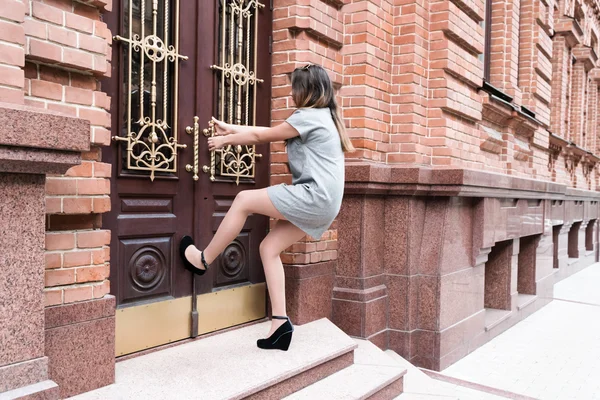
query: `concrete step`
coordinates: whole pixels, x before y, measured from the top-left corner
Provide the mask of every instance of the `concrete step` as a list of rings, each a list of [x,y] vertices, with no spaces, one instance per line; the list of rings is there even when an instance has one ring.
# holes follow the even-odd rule
[[[47,380],[40,382],[6,392],[0,393],[0,400],[32,400],[36,399],[51,400],[56,400],[60,399],[60,394],[58,385],[54,382],[50,380]]]
[[[410,363],[392,350],[386,350],[384,353],[400,366],[407,369],[407,373],[404,377],[404,384],[403,393],[395,399],[398,400],[498,400],[505,399],[505,397],[500,396],[470,388],[434,379],[421,370]]]
[[[406,370],[400,367],[394,362],[382,351],[370,342],[362,340],[356,340],[358,347],[355,351],[355,364],[305,388],[285,398],[287,400],[312,400],[316,399],[339,400],[350,400],[377,399],[382,400],[393,399],[402,392],[402,379]]]
[[[323,319],[296,327],[291,347],[288,352],[260,350],[256,346],[256,339],[263,337],[268,331],[270,322],[253,325],[126,360],[116,364],[116,384],[73,397],[78,400],[95,399],[110,400],[114,399],[141,400],[159,399],[164,400],[199,399],[203,400],[252,398],[257,399],[268,399],[282,398],[331,375],[353,364],[353,351],[358,347],[354,341],[327,319]]]

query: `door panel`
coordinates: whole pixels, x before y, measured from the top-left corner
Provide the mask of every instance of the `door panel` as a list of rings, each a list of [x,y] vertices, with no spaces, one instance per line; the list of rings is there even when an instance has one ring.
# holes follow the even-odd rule
[[[119,240],[119,264],[126,267],[120,270],[118,280],[123,283],[120,304],[122,305],[150,297],[156,297],[169,296],[171,284],[170,270],[168,266],[172,263],[173,254],[171,250],[173,247],[172,236],[124,239],[123,235]]]
[[[194,75],[194,55],[186,53],[196,47],[193,38],[179,44],[171,29],[180,22],[172,17],[178,3],[174,1],[124,0],[107,21],[113,32],[117,33],[113,48],[116,62],[113,68],[113,77],[108,84],[115,106],[112,111],[114,143],[111,149],[103,154],[104,160],[113,164],[111,185],[112,209],[104,218],[104,224],[112,230],[111,254],[114,261],[111,265],[111,285],[119,306],[136,304],[141,301],[153,301],[191,294],[190,278],[175,253],[177,237],[192,230],[193,202],[193,184],[187,179],[179,179],[185,162],[182,158],[186,146],[190,145],[189,139],[180,129],[191,110],[179,110],[177,104],[192,100],[193,96],[178,89],[177,80],[191,80]],[[192,14],[185,23],[194,24],[193,13],[181,12],[182,16]],[[185,60],[177,55],[184,55]]]
[[[212,105],[199,108],[200,120],[205,122],[203,128],[210,128],[208,122],[212,116],[228,122],[252,125],[270,125],[270,98],[271,64],[269,49],[271,29],[271,10],[255,0],[236,1],[218,0],[204,3],[203,9],[205,13],[214,16],[211,21],[201,27],[201,48],[212,48],[211,58],[202,57],[198,81],[212,82],[211,90],[198,92],[200,105]],[[199,144],[201,173],[200,184],[204,189],[196,193],[196,204],[205,204],[200,211],[200,221],[197,226],[197,235],[202,238],[202,246],[206,245],[215,232],[239,190],[263,188],[268,185],[269,173],[269,145],[232,147],[211,153],[207,149],[207,138],[203,135]],[[198,293],[206,293],[232,285],[251,285],[265,280],[258,249],[260,242],[267,233],[268,219],[261,216],[250,216],[240,234],[214,263],[210,279],[196,278]]]
[[[260,257],[258,253],[258,247],[260,243],[257,239],[259,235],[253,234],[257,227],[262,227],[263,217],[250,216],[236,240],[230,244],[216,261],[213,266],[216,271],[213,287],[219,287],[247,282],[257,282],[261,281],[262,275],[255,273],[262,271],[262,268],[252,268],[252,266],[260,266]],[[230,198],[224,199],[215,199],[215,210],[211,218],[212,224],[212,233],[216,231],[232,202]]]
[[[190,2],[181,0],[120,0],[107,16],[107,23],[114,35],[112,77],[103,84],[112,98],[113,147],[103,152],[103,160],[112,164],[111,195],[112,211],[103,215],[103,225],[112,231],[111,252],[111,293],[117,297],[117,356],[261,318],[266,314],[266,290],[258,248],[267,231],[268,218],[251,215],[237,239],[232,242],[204,276],[194,278],[183,266],[178,253],[179,240],[184,235],[192,235],[200,247],[207,246],[239,190],[265,187],[268,182],[268,146],[230,149],[226,152],[210,154],[203,132],[213,115],[234,122],[268,124],[270,116],[270,58],[268,49],[271,26],[271,11],[252,0],[235,0]],[[232,7],[243,7],[246,11],[241,26]],[[192,128],[196,120],[200,129],[197,142]],[[249,72],[262,80],[250,83]],[[257,6],[262,25],[255,24]],[[194,179],[194,164],[198,165],[198,180]],[[263,154],[262,158],[253,158],[254,151]]]

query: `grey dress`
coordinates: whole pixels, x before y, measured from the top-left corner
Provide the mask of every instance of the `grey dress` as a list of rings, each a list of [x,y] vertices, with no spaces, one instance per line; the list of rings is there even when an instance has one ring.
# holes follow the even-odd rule
[[[343,196],[344,184],[344,156],[338,132],[330,112],[329,108],[303,108],[297,110],[287,119],[288,123],[298,131],[299,136],[288,140],[287,147],[289,166],[292,176],[292,185],[283,184],[272,186],[267,189],[268,194],[276,209],[289,221],[309,235],[318,240],[329,227],[339,212]]]

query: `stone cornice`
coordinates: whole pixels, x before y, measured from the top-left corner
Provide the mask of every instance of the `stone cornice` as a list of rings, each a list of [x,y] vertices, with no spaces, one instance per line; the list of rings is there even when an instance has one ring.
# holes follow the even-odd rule
[[[482,170],[472,170],[460,168],[448,168],[412,167],[378,164],[367,162],[348,162],[346,166],[346,175],[345,194],[354,194],[428,196],[518,198],[553,199],[586,200],[595,200],[600,199],[600,193],[596,192],[569,188],[565,185],[547,181],[514,177],[509,175],[493,173]]]
[[[7,172],[37,174],[57,174],[64,173],[68,168],[81,163],[81,151],[90,151],[90,125],[89,121],[31,107],[6,103],[0,103],[0,172]]]
[[[90,151],[90,123],[86,120],[67,116],[39,108],[7,103],[0,103],[0,145],[69,151]]]

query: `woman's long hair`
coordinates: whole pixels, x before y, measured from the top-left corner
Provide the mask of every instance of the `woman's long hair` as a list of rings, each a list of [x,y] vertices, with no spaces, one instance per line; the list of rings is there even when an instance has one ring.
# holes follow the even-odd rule
[[[298,108],[329,108],[334,122],[339,134],[343,152],[353,152],[355,150],[345,130],[344,124],[340,115],[340,111],[336,101],[332,83],[325,69],[318,65],[310,64],[309,65],[295,69],[292,75],[292,97],[295,103]]]

